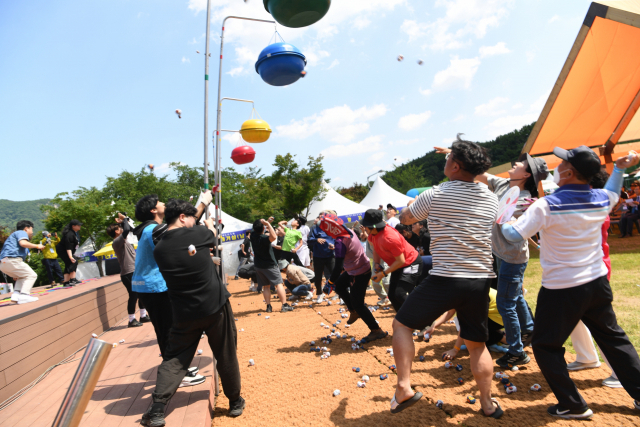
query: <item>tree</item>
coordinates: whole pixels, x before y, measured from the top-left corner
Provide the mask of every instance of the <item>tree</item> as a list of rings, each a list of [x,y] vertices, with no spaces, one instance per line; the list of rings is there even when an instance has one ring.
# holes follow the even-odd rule
[[[334,189],[343,196],[357,203],[359,203],[365,198],[369,191],[369,187],[366,185],[357,183],[353,183],[351,187],[346,188],[338,187]]]
[[[394,166],[394,170],[383,175],[382,179],[389,185],[396,190],[404,194],[408,191],[413,188],[427,187],[431,185],[431,182],[424,175],[422,167],[414,164],[410,164],[397,171],[398,167]]]

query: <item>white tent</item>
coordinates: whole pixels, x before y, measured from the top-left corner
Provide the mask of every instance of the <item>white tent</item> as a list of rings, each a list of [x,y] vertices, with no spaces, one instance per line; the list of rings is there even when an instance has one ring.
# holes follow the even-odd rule
[[[220,215],[224,228],[221,236],[222,242],[222,257],[225,274],[235,276],[239,261],[237,253],[244,240],[246,231],[252,229],[252,224],[240,220],[220,211]],[[208,207],[208,213],[210,217],[215,218],[215,207],[212,202]],[[199,198],[196,207],[200,201]]]
[[[323,181],[323,186],[326,191],[325,196],[322,200],[312,202],[307,211],[307,217],[310,222],[322,212],[326,210],[334,210],[341,219],[346,222],[354,222],[357,220],[361,220],[366,210],[371,208],[364,203],[359,204],[352,201],[341,195],[330,187],[327,183]]]
[[[390,203],[394,206],[399,209],[407,206],[407,203],[413,199],[393,189],[378,176],[375,181],[366,197],[362,200],[361,205],[374,206],[377,208],[380,204],[386,208],[386,204]]]

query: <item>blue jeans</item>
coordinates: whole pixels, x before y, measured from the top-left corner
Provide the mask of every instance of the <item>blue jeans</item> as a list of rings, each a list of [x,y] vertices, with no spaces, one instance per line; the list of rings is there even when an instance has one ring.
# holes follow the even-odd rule
[[[496,302],[498,310],[503,320],[507,343],[509,344],[509,353],[516,355],[520,355],[523,351],[523,345],[521,339],[521,333],[532,333],[534,324],[527,304],[524,298],[522,289],[524,273],[528,263],[518,264],[511,264],[496,257],[498,272],[497,302]]]
[[[300,285],[296,287],[292,290],[292,294],[298,296],[307,296],[309,292],[312,292],[312,286],[310,285]]]

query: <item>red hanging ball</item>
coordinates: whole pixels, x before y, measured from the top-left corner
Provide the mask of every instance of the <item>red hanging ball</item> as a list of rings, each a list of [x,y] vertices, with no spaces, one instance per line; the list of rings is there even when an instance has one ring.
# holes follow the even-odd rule
[[[251,163],[255,158],[256,153],[254,149],[249,146],[245,145],[243,146],[239,146],[232,150],[231,157],[234,163],[239,164],[244,164]]]

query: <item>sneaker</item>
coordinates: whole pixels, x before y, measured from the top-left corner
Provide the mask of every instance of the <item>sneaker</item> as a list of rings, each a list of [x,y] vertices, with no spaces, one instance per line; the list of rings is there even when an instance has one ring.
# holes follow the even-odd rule
[[[635,409],[640,410],[640,402],[635,400],[634,399],[634,403],[633,401]]]
[[[17,304],[24,304],[33,302],[38,301],[39,298],[30,296],[31,295],[24,294],[20,294],[19,299],[17,302]]]
[[[65,282],[63,282],[62,285],[64,287],[72,287],[75,285],[69,281]]]
[[[246,401],[241,397],[234,402],[230,402],[229,411],[229,416],[234,417],[236,417],[241,416],[246,405]]]
[[[20,293],[18,292],[14,292],[11,297],[11,303],[18,304],[20,299]]]
[[[293,307],[292,307],[288,304],[286,303],[282,305],[281,311],[284,312],[288,312],[293,311]]]
[[[391,304],[388,298],[383,298],[385,299],[380,299],[377,303],[377,305],[382,307],[387,306]]]
[[[622,388],[622,386],[620,382],[617,378],[612,375],[612,376],[609,377],[603,380],[602,383],[605,386],[612,388]]]
[[[187,374],[183,379],[180,384],[179,387],[183,387],[194,386],[202,383],[205,382],[205,377],[201,375],[197,374],[190,374],[188,371]]]
[[[266,311],[267,313],[271,313],[272,312],[272,308],[271,304],[267,304]]]
[[[333,295],[335,296],[331,297],[331,301],[335,301],[335,300],[339,299],[339,296],[337,295]]]
[[[305,300],[311,300],[313,298],[313,294],[312,292],[308,292],[307,297],[305,297]]]
[[[137,327],[143,326],[144,325],[135,319],[132,319],[128,324],[128,328]]]
[[[257,287],[256,286],[252,284],[249,289],[250,292],[255,292],[257,291]]]
[[[504,368],[510,367],[518,365],[522,365],[526,364],[530,362],[530,357],[524,352],[517,356],[508,352],[503,356],[496,360],[497,365]]]
[[[296,295],[292,295],[286,300],[291,301],[301,298],[300,297]]]
[[[547,411],[549,415],[566,419],[589,419],[593,417],[593,413],[588,407],[584,409],[579,410],[575,410],[565,409],[559,405],[555,405],[548,408]]]
[[[83,282],[76,280],[78,279],[74,278],[72,280],[71,278],[69,282],[75,284],[80,284]]]
[[[146,315],[145,316],[140,318],[140,322],[142,323],[146,323],[151,322],[151,321],[148,314]]]
[[[236,275],[233,280],[239,280],[239,276]]]
[[[164,418],[165,405],[161,403],[154,403],[147,412],[143,414],[140,424],[145,426],[158,427],[166,426],[166,422]]]
[[[194,376],[199,373],[199,368],[197,367],[189,367],[187,370],[187,376]]]
[[[324,298],[324,294],[322,294],[318,296],[316,301],[314,302],[317,304],[319,304],[323,302]]]
[[[524,347],[527,347],[531,345],[531,343],[533,336],[533,332],[529,332],[531,333],[522,333],[521,336],[521,341]]]
[[[576,362],[572,362],[567,365],[567,369],[570,371],[576,371],[585,369],[589,369],[596,368],[600,367],[601,363],[600,361],[595,362],[591,363],[583,363],[575,361]]]

